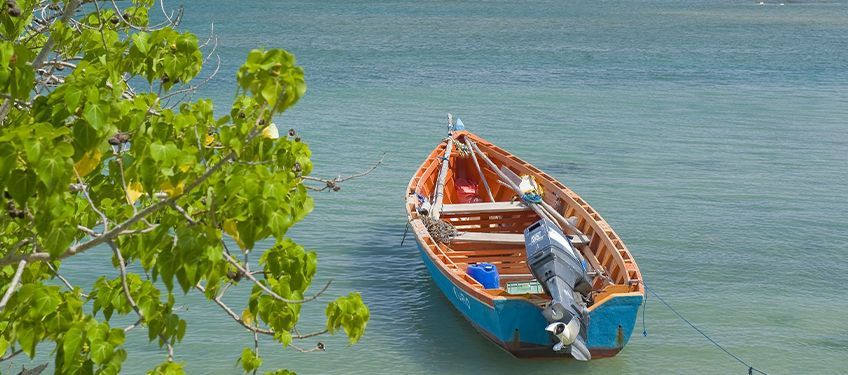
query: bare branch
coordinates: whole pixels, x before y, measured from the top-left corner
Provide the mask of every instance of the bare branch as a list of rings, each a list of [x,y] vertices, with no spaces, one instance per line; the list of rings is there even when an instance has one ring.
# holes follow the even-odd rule
[[[27,263],[27,260],[23,259],[19,261],[18,266],[14,275],[5,293],[0,301],[0,312],[4,309],[7,304],[13,293],[17,290],[20,279],[23,272]]]
[[[181,214],[182,214],[185,219],[192,225],[196,225],[197,223],[187,212],[185,209],[180,206],[175,202],[171,202],[171,206],[177,211]]]
[[[126,263],[119,249],[113,241],[107,241],[108,245],[112,248],[113,252],[117,258],[121,277],[122,288],[125,296],[133,309],[139,317],[139,321],[144,321],[144,316],[130,292],[127,277]],[[159,338],[167,345],[168,355],[168,361],[172,363],[174,356],[173,347],[170,341],[168,340],[160,333]],[[132,328],[128,328],[127,330]]]
[[[91,229],[81,225],[77,225],[77,229],[78,229],[83,232],[92,237],[96,237],[100,235],[100,234]]]
[[[301,348],[298,346],[290,343],[288,346],[299,352],[304,353],[314,352],[317,351],[324,351],[325,349],[323,344],[319,342],[320,343],[317,343],[315,347],[309,349],[305,349]]]
[[[51,52],[55,43],[55,39],[53,37],[52,33],[32,62],[33,68],[40,68],[50,52]],[[60,19],[60,22],[67,23],[80,5],[81,0],[70,0],[65,6]]]
[[[60,279],[63,283],[69,290],[74,291],[76,290],[70,282],[57,271],[59,270],[55,268],[51,263],[47,262],[48,268],[53,272],[56,277]],[[84,298],[88,298],[88,294],[81,292],[79,292],[80,296]]]
[[[126,182],[124,168],[123,163],[123,159],[118,151],[113,149],[114,156],[116,157],[116,161],[119,166],[119,170],[121,181],[122,187],[124,192],[124,196],[127,204],[131,206],[134,214],[137,214],[137,208],[136,206],[130,197],[129,192],[128,186]]]
[[[298,334],[296,335],[292,335],[293,340],[294,339],[304,339],[321,335],[325,334],[329,332],[327,329],[322,330],[302,335]]]
[[[174,91],[160,97],[162,101],[170,99],[175,96],[181,94],[185,94],[196,91],[201,87],[205,85],[215,77],[219,71],[221,66],[221,61],[220,56],[216,54],[217,62],[216,67],[212,73],[206,78],[197,85],[188,85],[188,87]],[[180,103],[182,101],[178,101],[175,105]]]
[[[124,332],[128,332],[133,329],[140,325],[143,321],[143,318],[139,318],[136,322],[124,328]]]
[[[235,321],[248,330],[256,334],[260,334],[272,336],[276,333],[270,329],[265,329],[249,325],[231,308],[222,301],[220,295],[212,300],[220,307]],[[329,333],[327,329],[302,335],[298,333],[292,336],[293,339],[304,339],[318,336]],[[207,290],[199,284],[194,287],[205,294]]]
[[[174,17],[173,10],[170,15],[169,15],[165,8],[164,4],[164,0],[160,0],[160,7],[164,16],[170,24],[175,27],[180,23],[184,10],[185,9],[181,6],[178,8],[176,17]]]
[[[18,349],[7,355],[0,358],[0,362],[2,362],[13,358],[23,352],[23,350],[22,349]]]
[[[100,216],[104,227],[103,231],[108,233],[109,226],[109,222],[107,216],[103,212],[98,209],[90,197],[87,187],[83,182],[82,178],[76,170],[76,168],[73,168],[74,173],[80,186],[83,188],[82,193],[85,198],[89,204],[90,208]]]
[[[260,333],[266,335],[274,336],[274,331],[269,329],[264,329],[256,327],[249,325],[236,313],[227,305],[221,300],[221,296],[217,296],[212,300],[223,309],[230,317],[241,325],[245,328],[255,333]],[[194,287],[205,294],[207,290],[199,284]]]
[[[376,163],[366,171],[345,177],[340,176],[333,179],[328,179],[309,176],[301,176],[302,180],[320,182],[326,185],[320,188],[309,186],[304,184],[304,186],[311,190],[320,191],[330,190],[337,191],[340,189],[339,184],[345,181],[365,176],[374,171],[378,166],[382,164],[386,155],[385,151]]]
[[[152,224],[147,227],[147,228],[136,230],[127,230],[123,231],[118,235],[126,235],[141,234],[148,233],[157,228],[159,224]]]

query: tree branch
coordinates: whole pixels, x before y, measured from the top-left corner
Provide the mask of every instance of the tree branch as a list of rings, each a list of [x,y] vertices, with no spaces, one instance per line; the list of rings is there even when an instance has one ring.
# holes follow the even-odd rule
[[[19,261],[18,266],[9,286],[8,287],[5,293],[0,301],[0,311],[3,311],[13,293],[17,290],[20,279],[23,272],[27,263],[27,260],[23,259]]]
[[[144,321],[144,316],[130,292],[127,277],[126,263],[120,251],[114,242],[111,241],[107,241],[108,245],[112,248],[113,252],[118,260],[119,269],[120,271],[122,288],[125,296],[133,309],[139,317],[139,321]],[[167,345],[168,355],[168,361],[172,363],[174,356],[173,347],[170,341],[159,332],[159,338]],[[130,327],[124,331],[131,329]]]
[[[2,362],[13,358],[23,352],[23,349],[19,349],[17,350],[16,350],[11,353],[0,358],[0,362]]]
[[[51,34],[33,61],[31,66],[35,69],[40,68],[53,48],[55,41],[52,34]],[[67,23],[78,7],[79,7],[81,0],[71,0],[66,4],[59,22]]]
[[[254,333],[262,334],[272,336],[276,333],[272,330],[255,327],[248,324],[231,308],[221,300],[221,296],[218,296],[212,299],[221,308],[234,320],[246,329]],[[304,339],[321,335],[328,333],[327,329],[314,332],[303,335],[299,334],[292,335],[292,339]],[[205,294],[207,290],[199,284],[194,287]]]
[[[318,191],[332,190],[337,191],[340,189],[339,184],[345,181],[365,176],[374,171],[378,166],[382,164],[386,155],[385,151],[376,163],[366,171],[345,177],[339,176],[333,179],[328,179],[309,176],[301,176],[302,179],[306,181],[322,182],[325,186],[320,188],[303,184],[311,190]]]
[[[236,313],[227,305],[222,301],[220,296],[214,297],[213,301],[223,309],[230,317],[241,325],[246,329],[252,332],[256,333],[260,333],[266,335],[274,336],[274,331],[269,329],[264,329],[256,327],[251,326],[242,320],[240,316]],[[199,284],[194,287],[203,293],[207,292],[205,288]]]
[[[321,290],[313,296],[299,300],[294,300],[285,298],[279,295],[270,289],[264,284],[254,277],[253,274],[246,269],[234,258],[227,252],[223,252],[225,259],[261,289],[274,298],[287,303],[300,304],[311,301],[315,299],[327,290],[333,280],[329,280]]]
[[[146,217],[164,207],[169,205],[196,188],[208,179],[211,175],[219,170],[226,164],[234,159],[237,154],[234,152],[230,152],[214,165],[208,168],[204,173],[191,183],[184,188],[183,192],[175,196],[160,200],[140,211],[125,221],[108,231],[104,231],[101,235],[90,240],[73,246],[55,258],[63,259],[86,251],[98,245],[111,240],[122,234],[132,226]],[[21,260],[34,261],[44,261],[50,259],[50,254],[43,252],[36,252],[28,254],[18,254],[10,253],[0,260],[0,266],[16,263]],[[246,139],[245,145],[258,135],[259,121],[266,107],[265,105],[260,111],[260,116],[251,132]]]
[[[47,262],[48,268],[53,272],[56,277],[60,279],[63,283],[69,290],[74,291],[76,290],[70,282],[57,271],[59,270],[55,268],[51,263]],[[80,296],[84,298],[88,298],[88,294],[81,292],[79,292]]]

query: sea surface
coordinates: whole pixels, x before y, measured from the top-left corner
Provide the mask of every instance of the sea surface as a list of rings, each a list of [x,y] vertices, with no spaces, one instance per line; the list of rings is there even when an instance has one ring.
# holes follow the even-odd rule
[[[222,64],[219,73],[198,95],[213,98],[220,114],[227,112],[235,92],[235,72],[251,48],[285,48],[295,54],[307,73],[308,94],[276,121],[282,132],[294,127],[314,151],[315,175],[331,177],[365,171],[386,152],[384,163],[368,176],[346,182],[340,192],[316,194],[315,212],[290,232],[293,238],[320,254],[315,286],[334,280],[326,295],[303,310],[301,333],[324,328],[324,304],[351,291],[359,291],[372,312],[366,333],[359,343],[349,347],[343,334],[295,343],[305,349],[322,340],[327,351],[303,354],[263,340],[263,371],[283,367],[305,374],[744,374],[747,369],[704,339],[652,296],[647,300],[644,337],[641,313],[630,342],[618,356],[589,362],[515,359],[482,337],[453,309],[432,282],[410,237],[401,247],[405,224],[403,205],[406,184],[422,160],[445,135],[445,113],[459,115],[467,128],[543,169],[579,193],[607,219],[631,249],[649,287],[717,342],[755,367],[770,374],[848,374],[848,180],[848,2],[839,2],[663,1],[237,1],[186,1],[183,27],[204,36],[214,28]],[[238,374],[237,357],[254,339],[212,303],[192,294],[178,300],[189,330],[175,354],[192,374]],[[114,277],[107,249],[99,249],[64,264],[69,279],[88,288],[103,271]],[[125,374],[139,374],[165,359],[165,353],[148,340],[144,329],[130,333]],[[226,299],[240,310],[246,300],[247,284]],[[43,346],[41,359],[51,355],[49,346]]]

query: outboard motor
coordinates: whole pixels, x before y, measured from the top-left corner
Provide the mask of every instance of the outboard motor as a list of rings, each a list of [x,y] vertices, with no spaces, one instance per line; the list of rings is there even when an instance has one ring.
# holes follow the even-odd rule
[[[586,263],[581,254],[572,244],[570,240],[551,220],[543,219],[529,226],[524,232],[528,265],[533,275],[542,286],[545,292],[553,298],[550,304],[542,311],[549,324],[546,329],[561,341],[552,347],[557,352],[569,347],[573,358],[584,361],[591,359],[591,355],[586,345],[588,322],[588,311],[582,297],[591,291],[591,282],[586,271]]]

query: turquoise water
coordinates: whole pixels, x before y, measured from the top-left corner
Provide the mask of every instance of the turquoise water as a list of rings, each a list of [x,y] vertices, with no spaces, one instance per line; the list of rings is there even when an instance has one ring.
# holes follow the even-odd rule
[[[339,193],[316,195],[316,211],[292,232],[295,239],[320,253],[317,281],[335,280],[324,301],[352,290],[361,292],[373,315],[361,343],[348,347],[343,336],[323,338],[327,352],[302,354],[266,343],[262,350],[266,370],[284,366],[302,374],[503,373],[540,374],[675,373],[740,374],[746,371],[650,297],[647,306],[648,337],[641,336],[641,322],[627,347],[617,357],[584,363],[565,360],[515,360],[479,335],[451,308],[430,280],[411,241],[400,247],[405,220],[402,204],[406,185],[415,168],[443,136],[446,111],[461,116],[467,127],[560,179],[590,202],[613,226],[632,251],[648,284],[718,342],[765,372],[779,374],[848,372],[848,305],[842,288],[848,284],[848,75],[848,5],[844,2],[791,2],[761,6],[752,1],[617,1],[587,2],[327,1],[308,3],[293,1],[200,1],[186,3],[185,28],[206,35],[213,21],[220,41],[222,72],[202,93],[224,104],[232,100],[235,71],[251,47],[284,47],[295,53],[308,74],[309,94],[278,122],[283,130],[294,126],[313,147],[317,175],[332,176],[362,171],[387,151],[386,163],[365,179],[349,181]],[[182,299],[190,329],[176,353],[192,373],[238,373],[234,360],[253,340],[211,303],[191,295]],[[139,330],[130,336],[126,373],[140,373],[166,357]],[[88,286],[109,263],[105,248],[65,264],[69,278]],[[323,327],[321,304],[308,307],[301,331]],[[237,292],[228,302],[245,301]]]

